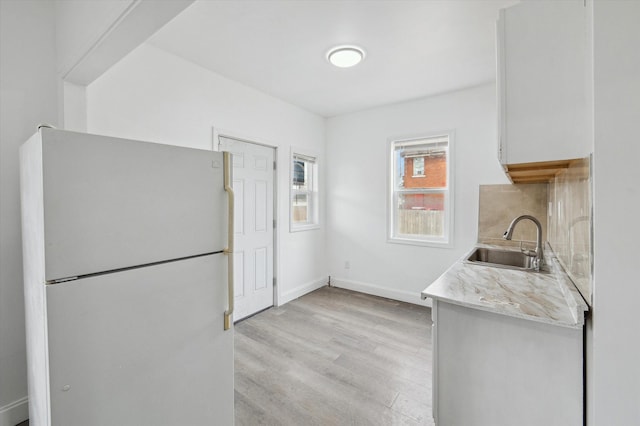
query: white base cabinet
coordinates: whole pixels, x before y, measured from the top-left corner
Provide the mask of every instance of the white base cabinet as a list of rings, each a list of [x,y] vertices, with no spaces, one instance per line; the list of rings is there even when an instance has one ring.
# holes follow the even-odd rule
[[[433,382],[433,412],[436,425],[441,426],[541,426],[583,426],[583,329],[569,328],[501,315],[434,300],[432,309],[434,361]]]

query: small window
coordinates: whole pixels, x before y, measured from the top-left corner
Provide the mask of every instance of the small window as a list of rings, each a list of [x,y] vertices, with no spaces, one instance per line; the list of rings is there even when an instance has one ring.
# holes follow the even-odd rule
[[[291,192],[290,215],[290,232],[314,229],[319,227],[318,210],[318,173],[317,156],[299,153],[292,151],[291,166]]]
[[[407,140],[392,140],[390,146],[391,177],[390,181],[389,242],[428,245],[450,245],[452,241],[453,217],[451,174],[451,134]]]
[[[420,177],[424,176],[425,172],[424,167],[425,157],[421,156],[413,158],[413,171],[412,175],[416,177]]]

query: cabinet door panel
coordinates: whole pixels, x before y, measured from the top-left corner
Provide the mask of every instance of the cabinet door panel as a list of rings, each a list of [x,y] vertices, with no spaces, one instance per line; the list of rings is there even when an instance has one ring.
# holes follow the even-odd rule
[[[503,163],[512,164],[580,158],[589,155],[587,104],[587,66],[586,9],[583,1],[572,0],[559,2],[524,2],[501,11],[498,27],[498,100],[499,112],[502,122],[498,129],[503,148]]]
[[[433,390],[436,394],[438,424],[448,425],[498,426],[503,425],[536,426],[583,426],[583,375],[582,330],[555,326],[491,313],[438,301],[436,323],[437,347],[433,349],[437,356],[437,369],[434,373],[437,383]]]

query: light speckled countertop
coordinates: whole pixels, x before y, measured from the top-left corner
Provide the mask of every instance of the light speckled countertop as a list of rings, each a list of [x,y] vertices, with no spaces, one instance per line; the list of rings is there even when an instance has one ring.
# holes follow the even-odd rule
[[[546,268],[548,272],[530,272],[464,263],[464,260],[470,252],[460,259],[422,292],[422,299],[431,298],[458,305],[514,317],[572,328],[583,328],[585,315],[588,308],[578,291],[561,266],[552,251],[547,244],[545,254]],[[502,247],[479,244],[474,247],[484,247],[506,249]]]

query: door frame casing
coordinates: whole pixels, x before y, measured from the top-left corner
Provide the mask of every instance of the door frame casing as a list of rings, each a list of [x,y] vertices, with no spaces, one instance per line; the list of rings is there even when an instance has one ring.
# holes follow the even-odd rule
[[[279,279],[280,273],[279,263],[280,255],[279,234],[282,227],[279,219],[278,210],[279,201],[278,180],[278,170],[280,169],[278,160],[279,150],[278,145],[262,138],[248,135],[214,126],[212,126],[212,151],[220,151],[219,146],[220,146],[219,137],[225,137],[242,142],[269,148],[274,150],[273,189],[273,216],[275,223],[273,235],[273,307],[280,306],[281,295]]]

